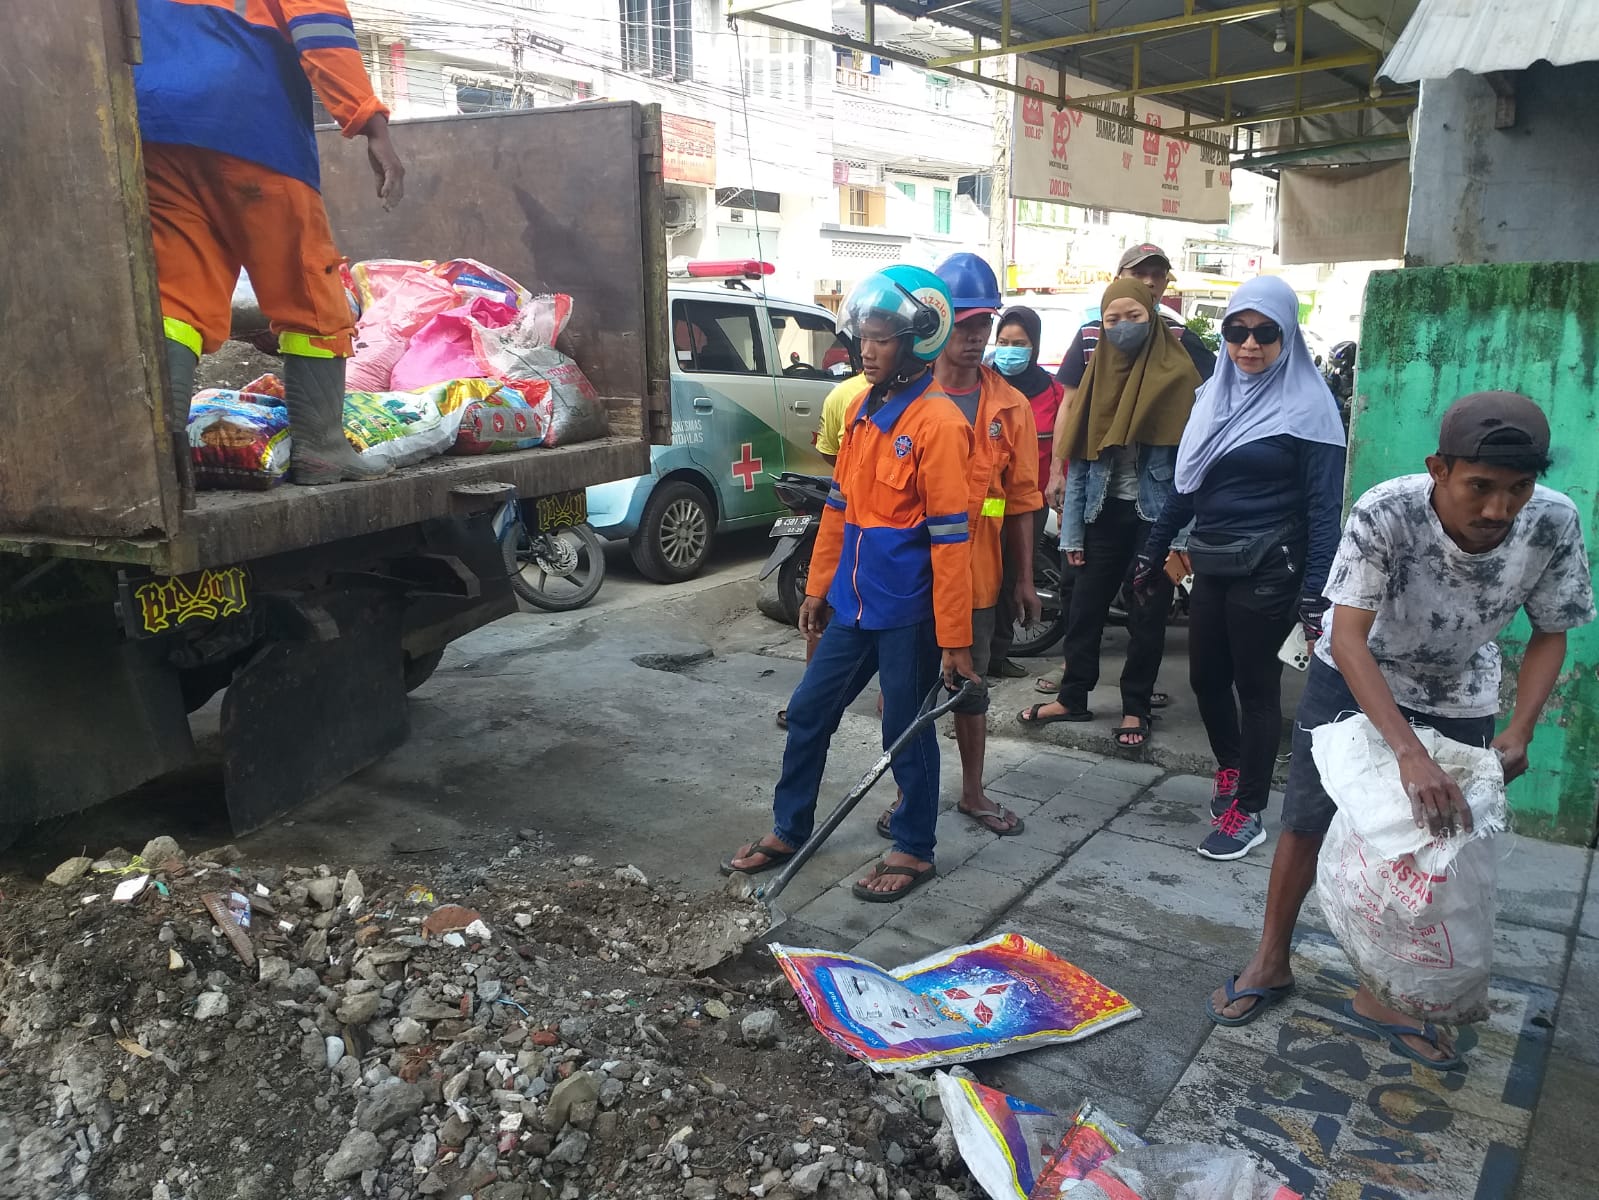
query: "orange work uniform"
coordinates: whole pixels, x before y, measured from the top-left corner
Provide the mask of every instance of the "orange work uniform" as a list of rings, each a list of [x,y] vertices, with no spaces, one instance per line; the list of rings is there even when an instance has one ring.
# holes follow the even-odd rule
[[[231,296],[242,266],[285,352],[311,357],[349,356],[355,320],[340,281],[340,262],[319,191],[320,179],[312,114],[312,87],[348,137],[360,133],[373,115],[389,111],[374,95],[344,0],[138,0],[144,58],[134,73],[165,335],[199,353],[216,350],[231,332]]]
[[[833,620],[868,630],[896,629],[933,618],[939,647],[952,650],[971,646],[972,576],[968,546],[967,473],[973,439],[970,425],[929,373],[868,414],[866,394],[850,403],[833,479],[813,552],[807,587],[808,596],[827,599],[834,611]]]
[[[1003,528],[1006,517],[1041,510],[1044,498],[1039,486],[1036,427],[1030,403],[997,372],[983,366],[977,414],[973,427],[973,450],[969,461],[968,482],[973,608],[981,610],[998,603],[1003,577]]]

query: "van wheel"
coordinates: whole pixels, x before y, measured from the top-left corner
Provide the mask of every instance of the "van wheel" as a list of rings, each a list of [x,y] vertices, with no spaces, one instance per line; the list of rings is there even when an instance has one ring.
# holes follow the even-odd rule
[[[631,556],[640,573],[657,582],[672,583],[684,581],[700,573],[708,559],[714,535],[714,513],[706,495],[698,486],[683,480],[669,480],[654,489],[643,513],[639,530],[629,541]]]

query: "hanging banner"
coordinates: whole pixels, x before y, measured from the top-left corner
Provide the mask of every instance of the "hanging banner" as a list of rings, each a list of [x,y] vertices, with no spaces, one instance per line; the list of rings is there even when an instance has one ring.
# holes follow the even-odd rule
[[[1017,95],[1012,127],[1011,194],[1017,198],[1049,201],[1171,219],[1224,223],[1230,218],[1230,129],[1209,129],[1198,135],[1206,144],[1180,140],[1075,109],[1058,110],[1042,97]],[[1067,100],[1091,100],[1096,93],[1114,90],[1021,58],[1017,68],[1018,81],[1030,88],[1057,95],[1063,81]],[[1103,108],[1159,127],[1181,126],[1182,111],[1153,101],[1119,99],[1104,102]]]
[[[716,131],[713,122],[667,113],[662,113],[663,175],[664,180],[714,187],[716,183]]]
[[[1400,161],[1375,167],[1312,167],[1281,171],[1279,196],[1280,260],[1285,264],[1402,259],[1409,203],[1410,177],[1408,162]]]

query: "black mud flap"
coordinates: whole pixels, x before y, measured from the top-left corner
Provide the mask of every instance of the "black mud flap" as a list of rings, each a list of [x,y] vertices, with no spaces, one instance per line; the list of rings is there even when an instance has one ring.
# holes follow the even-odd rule
[[[223,700],[221,728],[227,803],[233,830],[245,834],[325,791],[399,746],[408,736],[408,724],[401,641],[401,604],[380,590],[362,589],[304,597],[262,597],[273,606],[271,623],[279,632],[236,674]]]
[[[792,556],[803,541],[800,537],[784,536],[773,549],[758,575],[758,579],[764,580],[781,566],[786,560]]]

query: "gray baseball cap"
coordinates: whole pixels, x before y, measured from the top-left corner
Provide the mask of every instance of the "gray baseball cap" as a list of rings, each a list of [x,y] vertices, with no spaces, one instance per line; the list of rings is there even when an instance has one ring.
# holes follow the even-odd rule
[[[1496,457],[1535,455],[1547,458],[1551,439],[1550,429],[1546,415],[1529,397],[1508,391],[1486,391],[1467,395],[1455,401],[1443,415],[1439,433],[1439,453],[1446,456],[1489,461]]]

